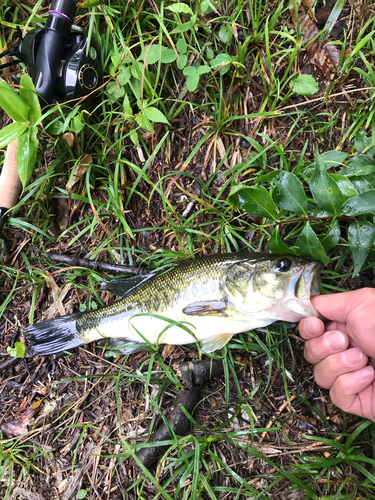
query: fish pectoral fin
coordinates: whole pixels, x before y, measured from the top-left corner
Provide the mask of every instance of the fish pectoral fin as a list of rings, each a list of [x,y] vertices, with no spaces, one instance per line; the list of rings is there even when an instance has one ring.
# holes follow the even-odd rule
[[[223,347],[230,341],[233,335],[232,333],[225,333],[221,334],[213,335],[203,340],[202,341],[202,350],[207,353],[209,353],[222,348]]]
[[[119,296],[124,298],[134,291],[142,286],[147,281],[151,278],[155,276],[156,273],[150,273],[127,278],[115,278],[111,280],[101,282],[101,290],[105,290],[111,293]]]
[[[227,304],[223,301],[199,301],[188,305],[183,309],[183,313],[194,316],[221,316],[226,317],[227,315],[226,310]]]
[[[125,355],[132,354],[136,353],[143,350],[147,345],[147,343],[127,338],[109,338],[109,339],[106,351],[106,357],[111,356],[117,356],[121,354]]]

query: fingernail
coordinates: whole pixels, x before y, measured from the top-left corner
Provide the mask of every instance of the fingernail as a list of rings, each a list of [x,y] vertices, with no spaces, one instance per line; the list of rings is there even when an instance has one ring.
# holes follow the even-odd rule
[[[353,374],[356,378],[360,380],[364,380],[373,378],[374,373],[374,369],[371,366],[367,366],[363,368],[354,372],[353,373]]]
[[[335,332],[326,333],[324,337],[324,342],[327,348],[333,352],[341,351],[345,346],[346,344],[346,339],[344,335],[340,332],[339,331],[335,331]]]
[[[347,365],[353,365],[357,364],[362,360],[363,356],[363,354],[361,350],[357,348],[353,348],[347,350],[342,354],[343,360]]]
[[[305,333],[310,337],[316,337],[318,333],[318,330],[316,325],[316,321],[308,318],[306,319],[305,320],[303,326]]]

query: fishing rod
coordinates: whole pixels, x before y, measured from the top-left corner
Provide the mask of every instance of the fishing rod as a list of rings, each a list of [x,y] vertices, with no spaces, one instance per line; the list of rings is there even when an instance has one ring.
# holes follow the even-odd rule
[[[0,71],[16,63],[22,62],[28,66],[30,75],[34,83],[41,107],[43,110],[55,100],[68,101],[85,97],[98,88],[100,81],[100,69],[97,50],[94,45],[88,46],[88,38],[84,33],[71,31],[77,8],[76,2],[72,0],[53,0],[49,12],[45,27],[33,29],[23,37],[19,29],[19,40],[16,46],[2,52],[0,58],[6,55],[15,58],[5,63],[0,65]],[[0,238],[6,241],[2,232],[7,213],[11,208],[15,206],[22,188],[17,169],[17,140],[8,145],[0,178]],[[19,85],[21,80],[13,75],[13,82]]]

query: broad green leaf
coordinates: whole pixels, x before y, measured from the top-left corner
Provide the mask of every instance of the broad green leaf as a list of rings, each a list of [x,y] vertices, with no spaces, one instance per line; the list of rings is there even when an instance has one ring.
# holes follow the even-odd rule
[[[273,198],[277,205],[287,211],[301,213],[307,216],[308,205],[307,198],[302,185],[298,178],[292,173],[285,171],[281,171],[277,177],[277,185],[278,191],[275,191]]]
[[[187,87],[189,91],[193,92],[197,89],[199,82],[199,76],[197,72],[194,73],[189,75],[187,79]]]
[[[146,116],[149,120],[153,122],[164,123],[169,124],[168,120],[167,119],[161,111],[154,107],[148,107],[143,109],[143,111]]]
[[[340,151],[332,150],[325,153],[321,154],[321,158],[325,163],[327,167],[327,169],[336,166],[336,167],[342,165],[345,160],[348,156],[348,153],[347,153]]]
[[[64,127],[64,123],[61,121],[63,120],[55,119],[47,125],[46,128],[47,133],[51,135],[59,135],[63,133]]]
[[[318,83],[313,76],[306,74],[300,74],[295,81],[291,83],[291,87],[293,92],[297,93],[299,95],[310,95],[314,94],[319,91],[319,87]]]
[[[184,36],[182,36],[177,42],[176,47],[179,53],[181,54],[185,54],[187,50],[187,44]]]
[[[231,26],[227,25],[222,25],[219,31],[219,37],[222,42],[226,44],[227,43],[228,43],[233,35],[233,30]]]
[[[178,59],[177,60],[177,66],[180,70],[184,69],[187,63],[187,55],[183,54],[180,54],[180,58]]]
[[[10,356],[17,358],[23,358],[25,353],[25,345],[21,342],[15,342],[14,347],[15,348],[13,348],[9,346],[7,347],[7,351]]]
[[[145,46],[145,50],[143,55],[141,56],[141,60],[145,60],[146,57],[146,60],[147,64],[152,64],[156,63],[159,59],[159,50],[160,50],[158,45],[153,44],[151,47],[148,45]]]
[[[340,174],[349,177],[353,176],[357,176],[370,175],[375,173],[375,163],[371,157],[361,154],[352,158],[347,162],[346,166],[340,169]]]
[[[224,53],[218,55],[213,59],[210,62],[211,67],[215,70],[219,69],[220,67],[220,74],[224,74],[228,72],[230,68],[230,64],[232,61],[231,55]]]
[[[357,190],[358,194],[360,194],[372,189],[372,187],[368,180],[362,177],[357,177],[359,178],[351,178],[351,181],[356,190]]]
[[[79,133],[82,131],[85,125],[85,116],[83,112],[82,112],[72,118],[70,125],[70,130],[78,134]]]
[[[110,81],[106,86],[106,92],[108,93],[109,97],[113,99],[115,101],[124,96],[125,92],[124,88],[120,86],[119,85],[118,83],[114,81]]]
[[[355,221],[348,227],[348,239],[353,256],[354,262],[354,268],[352,276],[356,276],[360,271],[375,241],[375,227],[370,222],[364,221]]]
[[[310,183],[310,189],[317,204],[322,208],[332,214],[337,214],[344,200],[344,198],[339,189],[335,181],[328,175],[325,163],[321,158],[318,152],[316,152],[314,175]]]
[[[356,134],[355,139],[355,147],[358,152],[363,153],[369,156],[373,156],[375,153],[375,146],[371,137],[367,137],[365,132],[366,131],[362,130]]]
[[[30,109],[29,107],[12,87],[6,82],[0,78],[0,107],[15,121],[24,123],[28,122],[29,117]]]
[[[310,256],[312,259],[321,261],[325,265],[327,265],[330,259],[327,255],[323,246],[311,226],[308,221],[296,241],[295,246],[299,248],[302,254]]]
[[[335,247],[339,242],[340,236],[341,236],[341,232],[340,227],[336,219],[334,222],[333,220],[331,227],[329,231],[326,235],[319,237],[320,241],[326,252]]]
[[[34,169],[36,160],[39,142],[37,138],[38,128],[32,125],[25,130],[25,132],[18,138],[17,159],[18,173],[24,189],[27,185],[30,179]]]
[[[352,182],[346,177],[342,175],[338,174],[329,174],[329,175],[336,183],[341,192],[344,196],[346,200],[359,194]]]
[[[343,204],[342,208],[342,212],[346,215],[351,216],[355,216],[361,214],[370,213],[375,214],[375,190],[372,189],[350,199]]]
[[[270,250],[276,253],[283,254],[293,254],[293,251],[287,247],[287,246],[282,240],[279,231],[278,227],[276,226],[272,233],[271,237],[268,242],[266,248],[268,250]]]
[[[129,83],[131,76],[131,72],[129,67],[124,65],[123,64],[120,68],[120,70],[117,75],[117,80],[120,85],[125,85],[128,83]],[[108,90],[108,85],[107,88]]]
[[[172,34],[182,33],[187,31],[191,29],[192,25],[191,21],[186,23],[183,23],[175,28],[171,33]]]
[[[21,78],[20,86],[20,90],[19,94],[22,100],[29,106],[30,110],[28,119],[30,123],[34,124],[38,121],[41,116],[41,108],[39,102],[38,96],[36,92],[35,87],[32,80],[30,76],[24,73]]]
[[[14,122],[1,129],[0,132],[0,148],[3,148],[16,139],[26,130],[27,126],[19,122]]]
[[[141,127],[150,132],[153,132],[153,126],[144,113],[145,112],[141,113],[138,113],[135,118],[136,121]]]
[[[125,114],[128,119],[131,118],[133,119],[133,112],[130,103],[129,98],[127,94],[126,93],[124,98],[123,105],[123,109]]]
[[[175,13],[182,13],[194,15],[192,10],[187,4],[183,3],[174,3],[166,8]]]
[[[165,47],[163,47],[161,53],[161,62],[166,64],[174,62],[177,59],[177,55],[173,49]]]
[[[231,188],[228,198],[228,202],[235,207],[239,207],[240,208],[248,213],[256,215],[270,219],[277,220],[275,203],[267,190],[262,186],[255,187],[241,186],[238,185]]]
[[[194,66],[189,66],[185,68],[184,67],[183,73],[185,76],[189,76],[197,73],[197,68]]]
[[[129,133],[130,138],[134,144],[138,147],[140,147],[140,144],[137,132],[136,130],[132,129]]]
[[[209,66],[204,65],[197,67],[197,73],[200,75],[202,75],[210,72],[211,70]]]

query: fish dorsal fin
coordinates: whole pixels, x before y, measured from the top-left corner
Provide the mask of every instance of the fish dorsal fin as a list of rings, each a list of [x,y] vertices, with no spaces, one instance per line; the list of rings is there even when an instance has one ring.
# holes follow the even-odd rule
[[[222,348],[230,341],[233,335],[232,333],[224,333],[222,334],[218,334],[208,337],[202,341],[202,350],[207,353],[209,353]]]
[[[142,286],[147,281],[156,275],[156,273],[147,273],[149,274],[140,275],[128,278],[114,278],[114,279],[102,282],[101,286],[101,290],[105,290],[110,292],[123,298],[127,297],[131,293]]]
[[[222,301],[197,301],[187,306],[183,309],[183,313],[188,315],[195,316],[221,316],[226,317],[227,315],[225,310],[227,306],[226,302]]]

